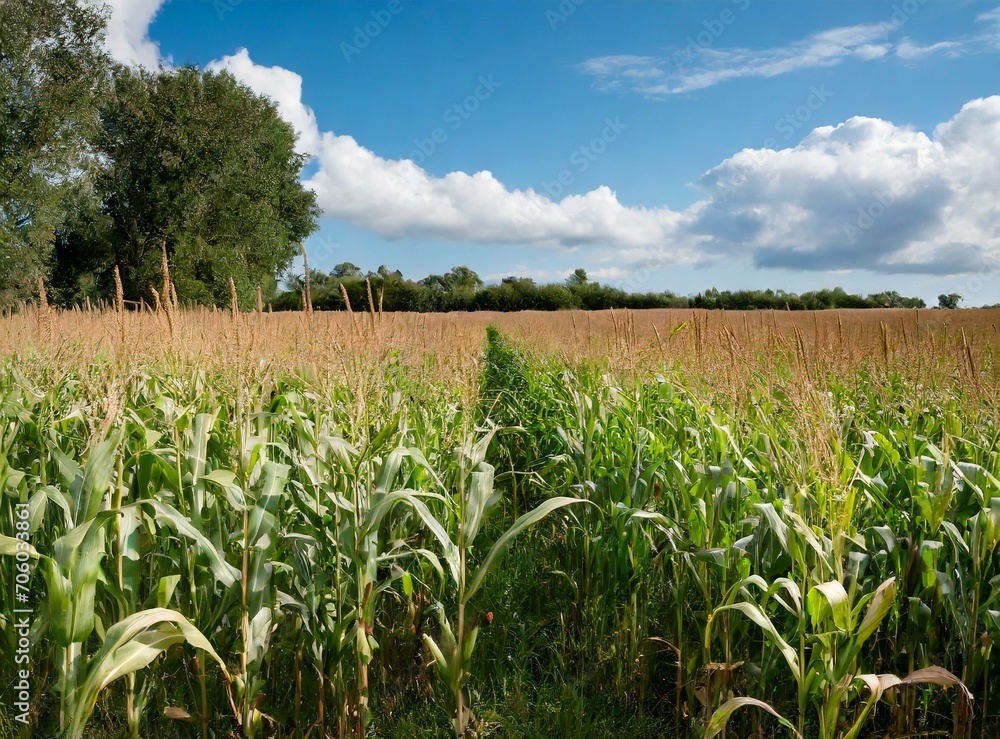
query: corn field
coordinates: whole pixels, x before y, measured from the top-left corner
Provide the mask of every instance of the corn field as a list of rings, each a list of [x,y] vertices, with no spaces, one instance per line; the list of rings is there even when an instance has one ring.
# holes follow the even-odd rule
[[[1000,671],[991,646],[1000,636],[1000,421],[997,403],[997,314],[983,311],[848,311],[819,314],[650,312],[419,316],[359,312],[329,316],[180,310],[168,300],[154,311],[66,311],[28,307],[0,319],[0,625],[3,672],[0,737],[512,737],[516,736],[977,737],[1000,736]]]

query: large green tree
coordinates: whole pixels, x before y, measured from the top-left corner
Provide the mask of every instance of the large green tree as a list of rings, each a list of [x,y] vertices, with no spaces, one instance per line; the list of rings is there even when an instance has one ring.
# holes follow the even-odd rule
[[[109,60],[99,46],[107,23],[103,12],[70,0],[0,0],[0,304],[31,294],[37,277],[46,274],[55,232],[65,218],[65,210],[85,195],[88,180],[80,176],[91,166],[91,153],[86,143],[97,125],[97,102],[106,87]]]
[[[272,101],[257,95],[226,72],[214,73],[186,67],[171,71],[118,70],[112,95],[101,111],[101,128],[95,144],[106,165],[96,182],[108,228],[90,230],[102,234],[96,245],[74,233],[60,244],[60,272],[95,270],[94,281],[105,284],[115,263],[121,270],[127,298],[150,297],[149,287],[162,285],[162,248],[166,246],[173,280],[181,301],[226,304],[229,300],[228,277],[233,276],[242,303],[251,304],[258,284],[273,290],[275,275],[284,270],[299,251],[301,242],[315,230],[318,213],[314,192],[305,190],[299,178],[306,159],[294,151],[295,135],[291,126],[280,118]]]

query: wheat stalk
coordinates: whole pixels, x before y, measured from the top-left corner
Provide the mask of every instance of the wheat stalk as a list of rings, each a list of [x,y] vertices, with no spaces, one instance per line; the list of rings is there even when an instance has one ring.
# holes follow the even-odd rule
[[[47,295],[44,283],[44,279],[40,276],[38,280],[39,303],[38,318],[38,327],[40,335],[44,336],[46,342],[51,342],[53,334],[52,317],[52,311],[47,299]]]

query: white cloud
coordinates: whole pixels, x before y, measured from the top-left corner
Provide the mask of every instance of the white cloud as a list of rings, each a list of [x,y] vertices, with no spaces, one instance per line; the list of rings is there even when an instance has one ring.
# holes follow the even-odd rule
[[[890,22],[853,25],[819,32],[787,45],[765,49],[719,48],[692,40],[686,48],[676,50],[668,56],[659,57],[618,54],[589,59],[575,67],[584,74],[593,77],[597,89],[631,92],[655,98],[705,89],[730,80],[750,77],[769,78],[803,69],[833,66],[845,60],[874,61],[893,55],[907,61],[916,61],[939,52],[954,56],[985,47],[1000,48],[1000,7],[977,17],[977,22],[990,26],[989,30],[965,36],[959,39],[923,44],[905,37],[898,41],[892,39],[909,17],[899,10]]]
[[[526,244],[555,247],[591,244],[635,245],[671,243],[682,217],[668,208],[651,209],[624,207],[609,188],[603,186],[583,195],[570,195],[557,202],[532,190],[509,190],[487,170],[471,174],[456,172],[436,178],[409,160],[388,160],[377,156],[349,136],[320,131],[313,111],[302,100],[302,76],[285,68],[256,65],[245,48],[209,64],[208,70],[226,70],[260,94],[274,100],[282,117],[292,124],[298,135],[298,149],[315,157],[320,168],[305,184],[315,190],[326,217],[341,219],[369,229],[388,239],[423,237],[474,243]],[[152,20],[160,0],[138,0],[148,6],[143,14],[135,15],[133,5],[113,7],[113,26],[127,28],[131,40],[146,38],[147,26],[130,22],[135,18]],[[693,260],[693,253],[678,243],[674,261]]]
[[[318,202],[327,217],[341,219],[376,232],[386,238],[421,237],[472,243],[517,244],[566,247],[590,244],[633,245],[672,243],[683,216],[667,208],[650,209],[623,206],[609,188],[601,187],[582,195],[570,195],[557,202],[531,189],[509,190],[487,170],[475,173],[455,172],[436,178],[409,160],[389,160],[378,156],[349,136],[319,131],[313,111],[301,102],[301,76],[278,67],[266,68],[254,63],[244,49],[235,55],[211,64],[209,68],[224,68],[259,93],[271,97],[300,134],[300,148],[316,156],[318,171],[304,184],[317,192]],[[675,262],[695,258],[690,250],[677,243]]]
[[[928,45],[921,45],[912,41],[908,38],[905,38],[896,46],[895,53],[899,58],[906,60],[918,60],[937,52],[951,50],[953,54],[957,49],[962,48],[962,43],[953,41],[944,42],[940,42]]]
[[[577,66],[580,71],[595,78],[595,85],[602,89],[623,89],[654,97],[689,92],[710,87],[728,80],[746,77],[772,77],[803,69],[834,65],[851,58],[867,61],[884,57],[892,51],[894,45],[887,41],[888,34],[896,28],[892,23],[873,23],[837,28],[813,34],[786,46],[760,50],[740,48],[718,49],[694,44],[665,58],[625,55],[614,55],[590,59]]]
[[[318,170],[305,184],[316,192],[325,216],[372,230],[387,239],[425,238],[456,242],[586,248],[590,261],[606,265],[600,275],[613,280],[641,267],[741,258],[759,266],[811,270],[866,269],[883,272],[961,273],[977,268],[985,259],[1000,255],[1000,96],[973,101],[931,135],[879,119],[856,117],[834,127],[818,127],[796,147],[782,150],[744,150],[707,172],[699,181],[707,196],[683,211],[623,206],[608,186],[555,201],[531,189],[509,189],[488,171],[433,176],[411,161],[384,159],[346,135],[319,131],[314,113],[301,102],[301,77],[285,69],[260,67],[243,51],[218,63],[259,92],[271,96],[301,135],[301,148],[315,155]]]
[[[158,44],[149,38],[149,28],[165,0],[84,0],[93,6],[108,6],[110,12],[105,47],[115,61],[128,65],[136,65],[155,70],[161,64],[161,52]],[[170,59],[162,60],[169,66]]]
[[[951,120],[937,127],[932,136],[878,119],[857,117],[837,126],[817,128],[796,147],[779,151],[746,149],[706,173],[701,181],[709,196],[694,207],[698,219],[692,230],[709,238],[706,248],[710,253],[745,254],[758,266],[824,270],[863,269],[885,272],[964,273],[1000,256],[1000,96],[968,102]]]
[[[667,208],[649,209],[623,206],[608,187],[601,187],[582,195],[570,195],[557,202],[532,190],[509,190],[487,170],[475,173],[454,172],[436,178],[408,160],[385,160],[360,145],[351,137],[325,133],[318,171],[306,184],[317,192],[319,203],[328,217],[339,218],[372,230],[386,238],[421,237],[464,242],[550,246],[575,246],[600,243],[624,245],[672,242],[683,216]],[[678,244],[678,259],[685,253]]]
[[[978,22],[988,24],[991,28],[980,38],[985,42],[995,48],[1000,49],[1000,7],[976,17]]]

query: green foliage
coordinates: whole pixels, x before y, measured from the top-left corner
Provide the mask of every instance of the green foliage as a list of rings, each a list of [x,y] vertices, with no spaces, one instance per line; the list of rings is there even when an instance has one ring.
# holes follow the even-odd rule
[[[149,286],[163,287],[162,250],[165,245],[181,301],[228,305],[228,278],[233,277],[242,303],[253,304],[258,286],[272,293],[275,276],[285,269],[316,225],[315,194],[304,189],[299,179],[305,159],[294,150],[295,132],[278,115],[274,104],[224,73],[202,72],[193,68],[154,72],[112,66],[101,46],[107,18],[99,5],[71,0],[11,0],[0,5],[0,306],[34,295],[39,277],[49,278],[54,303],[113,298],[112,270],[119,266],[128,299],[152,298]]]
[[[950,294],[942,294],[938,296],[938,307],[942,309],[957,309],[962,301],[962,296],[956,293],[952,293]]]
[[[571,285],[554,284],[538,285],[529,278],[506,277],[498,285],[485,285],[475,272],[464,266],[456,267],[444,275],[431,275],[417,282],[403,278],[401,273],[383,266],[377,271],[364,274],[352,263],[343,263],[335,267],[328,275],[316,270],[310,270],[310,282],[314,308],[318,310],[345,310],[341,287],[346,290],[353,310],[368,311],[367,284],[371,284],[374,295],[381,295],[383,310],[390,312],[498,311],[507,312],[526,310],[548,311],[574,309],[596,310],[626,308],[631,309],[687,307],[687,300],[668,293],[627,293],[623,290],[588,281],[576,282]],[[287,291],[278,296],[274,304],[275,310],[300,310],[304,277],[292,275],[286,279]]]
[[[484,413],[495,421],[501,427],[519,425],[525,415],[519,408],[520,403],[529,398],[529,367],[526,359],[493,324],[486,327],[486,338],[482,374],[480,381],[480,399]]]
[[[96,7],[70,0],[8,0],[0,4],[0,306],[35,293],[37,277],[46,275],[54,232],[61,226],[77,173],[92,166],[86,141],[97,125],[97,104],[104,87],[104,75],[109,63],[99,44],[106,20]]]
[[[889,291],[872,294],[866,297],[848,293],[840,287],[796,294],[782,291],[760,290],[720,291],[713,288],[697,295],[691,301],[692,307],[712,309],[741,310],[815,310],[889,308],[925,308],[927,304],[921,299],[902,296],[897,292]]]
[[[227,305],[229,276],[234,279],[241,302],[251,304],[257,285],[265,285],[296,256],[300,244],[315,228],[315,194],[305,191],[298,179],[305,159],[294,151],[295,133],[279,116],[273,103],[253,93],[227,73],[204,72],[187,67],[166,73],[120,69],[116,75],[113,95],[101,108],[102,127],[95,146],[106,162],[96,183],[108,225],[108,242],[97,244],[111,254],[110,264],[119,264],[127,298],[151,297],[147,287],[163,285],[161,248],[166,247],[179,300]],[[60,261],[60,274],[80,273],[76,260],[86,258],[89,239],[81,238],[81,245],[68,238],[67,253]],[[107,271],[95,277],[106,282]]]
[[[375,295],[381,294],[383,309],[388,312],[492,311],[496,312],[578,310],[685,308],[740,310],[811,310],[887,308],[925,308],[925,301],[890,291],[864,296],[849,294],[841,288],[796,294],[770,290],[719,291],[714,288],[687,298],[668,292],[629,293],[624,290],[591,281],[580,268],[562,284],[537,284],[531,278],[505,277],[499,284],[483,285],[477,274],[466,267],[457,267],[443,276],[433,275],[415,282],[384,266],[366,275],[352,263],[342,263],[327,274],[314,269],[310,275],[314,309],[320,310],[344,310],[341,285],[347,293],[353,310],[369,310],[366,281],[370,283]],[[286,282],[287,291],[276,298],[274,308],[278,310],[300,310],[303,278],[294,274]]]

